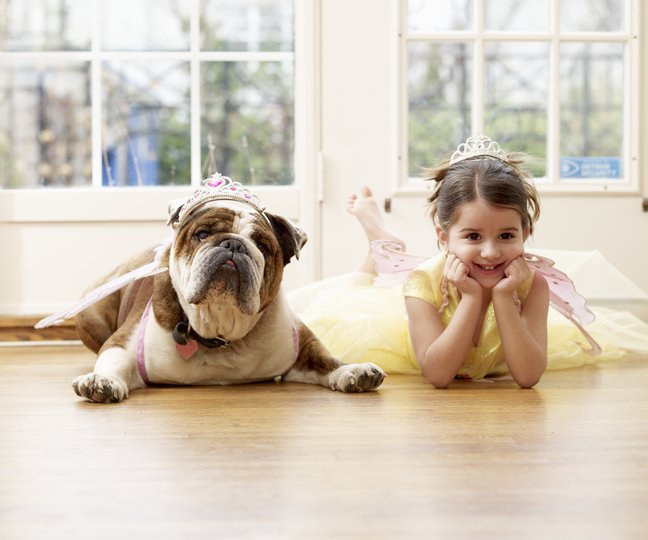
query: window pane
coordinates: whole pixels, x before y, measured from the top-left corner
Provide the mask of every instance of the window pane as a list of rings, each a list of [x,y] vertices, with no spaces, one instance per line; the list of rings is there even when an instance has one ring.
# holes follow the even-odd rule
[[[625,0],[562,0],[560,3],[560,21],[561,31],[566,32],[590,31],[594,32],[599,31],[609,31],[616,32],[624,30]]]
[[[103,49],[117,51],[131,50],[136,51],[158,51],[189,50],[189,41],[190,3],[185,1],[167,0],[112,0],[101,2],[101,45]]]
[[[623,143],[624,45],[615,43],[566,43],[561,46],[560,84],[561,88],[561,177],[594,177],[601,176],[619,178],[623,175],[620,162],[611,159],[621,159]],[[574,171],[579,161],[588,170]],[[582,158],[605,157],[611,160],[583,160]]]
[[[472,0],[408,0],[408,30],[411,32],[418,32],[425,33],[438,31],[461,30],[470,30],[473,26],[473,17]]]
[[[421,175],[421,168],[435,165],[439,158],[453,150],[452,144],[465,139],[471,132],[472,83],[471,76],[473,54],[471,45],[464,43],[426,43],[412,42],[408,46],[409,150],[409,176],[417,176]]]
[[[217,171],[247,184],[291,184],[293,180],[294,116],[293,62],[203,62],[201,68],[201,136],[203,176]]]
[[[292,51],[294,38],[293,17],[293,0],[255,0],[243,2],[239,0],[201,0],[201,49],[210,51]]]
[[[550,4],[549,0],[485,0],[484,3],[486,30],[495,31],[511,31],[518,32],[523,31],[540,32],[549,30],[549,22]]]
[[[484,116],[484,132],[496,140],[506,149],[524,152],[538,159],[529,165],[535,177],[546,176],[546,143],[549,88],[549,45],[545,43],[521,42],[486,42],[485,47]]]
[[[84,62],[58,63],[49,62],[47,66],[22,63],[4,63],[0,68],[0,187],[78,186],[90,184],[92,171],[91,162],[91,120],[89,88],[89,64]]]
[[[115,61],[102,63],[103,101],[103,136],[102,156],[103,184],[112,186],[131,185],[165,185],[190,183],[190,157],[189,66],[187,62],[156,61]]]
[[[9,51],[64,50],[86,50],[90,48],[91,10],[91,3],[86,0],[68,0],[64,3],[59,0],[6,1],[0,2],[0,40],[2,50]]]

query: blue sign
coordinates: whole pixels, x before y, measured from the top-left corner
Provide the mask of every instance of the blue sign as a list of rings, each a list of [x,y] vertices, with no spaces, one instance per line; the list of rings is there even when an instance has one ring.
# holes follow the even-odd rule
[[[560,178],[585,179],[612,178],[622,178],[622,166],[621,159],[616,157],[563,157],[560,161]]]

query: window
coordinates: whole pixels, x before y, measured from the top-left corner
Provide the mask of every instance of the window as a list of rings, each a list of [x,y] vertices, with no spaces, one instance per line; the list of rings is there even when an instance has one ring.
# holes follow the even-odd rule
[[[403,129],[403,177],[419,176],[422,167],[430,166],[470,134],[484,133],[500,142],[505,149],[525,152],[534,157],[531,168],[542,190],[634,191],[638,189],[637,141],[638,61],[638,2],[633,0],[410,0],[402,2],[403,37],[402,58],[405,67],[402,86],[407,127]]]
[[[193,185],[216,170],[248,184],[288,186],[294,183],[295,102],[294,97],[294,17],[292,0],[33,0],[14,2],[0,0],[0,35],[3,45],[0,55],[0,188],[163,186]]]

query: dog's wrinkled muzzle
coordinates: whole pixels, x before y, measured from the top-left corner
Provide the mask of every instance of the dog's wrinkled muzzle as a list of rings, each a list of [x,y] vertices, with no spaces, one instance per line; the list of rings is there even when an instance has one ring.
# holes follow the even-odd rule
[[[244,313],[253,314],[258,308],[258,301],[259,289],[263,272],[263,265],[260,269],[258,264],[249,253],[248,249],[243,240],[235,238],[227,238],[217,246],[205,247],[203,252],[195,257],[191,269],[191,275],[185,294],[186,300],[192,304],[200,304],[208,300],[210,291],[215,290],[221,293],[229,293],[235,297],[239,306]]]

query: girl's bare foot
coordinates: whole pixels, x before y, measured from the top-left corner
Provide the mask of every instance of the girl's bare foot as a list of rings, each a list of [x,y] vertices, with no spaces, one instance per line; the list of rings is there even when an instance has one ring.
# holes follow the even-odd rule
[[[405,245],[402,239],[387,228],[384,222],[383,216],[375,199],[369,187],[365,186],[360,189],[360,194],[352,194],[347,198],[346,205],[348,211],[358,219],[370,243],[376,240],[392,240],[399,243],[404,252]]]

